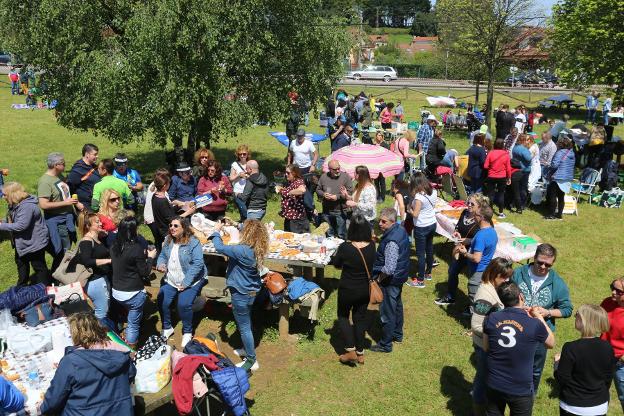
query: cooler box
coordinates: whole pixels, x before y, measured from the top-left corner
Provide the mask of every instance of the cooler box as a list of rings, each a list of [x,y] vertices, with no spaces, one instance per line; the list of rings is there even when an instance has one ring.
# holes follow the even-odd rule
[[[537,241],[530,237],[519,237],[514,239],[512,245],[517,249],[523,252],[532,252],[536,250],[538,243]]]

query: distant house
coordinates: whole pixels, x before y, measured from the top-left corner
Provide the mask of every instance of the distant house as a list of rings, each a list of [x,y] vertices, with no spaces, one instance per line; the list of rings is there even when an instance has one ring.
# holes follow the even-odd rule
[[[365,64],[374,62],[374,50],[376,47],[374,43],[369,39],[373,36],[369,36],[359,27],[352,27],[348,29],[353,41],[353,47],[350,52],[348,58],[348,70],[358,68]],[[381,36],[385,36],[387,41],[387,35],[379,35]]]
[[[438,41],[438,37],[420,37],[414,36],[410,43],[402,43],[396,44],[397,48],[410,55],[420,52],[430,52],[435,50]]]
[[[388,38],[389,38],[387,34],[384,34],[380,35],[368,35],[369,43],[373,48],[376,48],[382,46],[387,46],[388,44]]]
[[[522,26],[518,31],[513,41],[508,44],[504,56],[506,60],[526,67],[539,67],[544,61],[548,60],[549,55],[544,47],[548,40],[546,28],[531,26]]]

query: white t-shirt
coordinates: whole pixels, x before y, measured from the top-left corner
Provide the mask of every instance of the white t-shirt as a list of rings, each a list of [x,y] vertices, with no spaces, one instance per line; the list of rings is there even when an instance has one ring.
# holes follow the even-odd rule
[[[170,254],[167,265],[167,282],[171,285],[176,287],[181,286],[184,279],[184,274],[180,263],[179,256],[179,244],[174,243],[172,248]]]
[[[153,181],[147,188],[146,195],[146,199],[144,207],[144,212],[143,214],[145,224],[150,224],[154,222],[153,212],[152,205],[152,198],[156,191]],[[168,201],[171,202],[169,196],[167,192],[164,193]]]
[[[516,115],[515,114],[516,123],[515,121],[515,126],[518,130],[519,133],[523,133],[524,131],[524,127],[526,124],[526,118],[524,114],[520,113]]]
[[[417,200],[421,202],[421,208],[419,213],[417,217],[414,217],[414,226],[419,227],[424,227],[429,226],[436,223],[435,212],[435,205],[437,201],[437,191],[433,190],[431,195],[426,195],[422,193],[416,194],[414,198],[414,202]]]
[[[531,280],[531,290],[532,294],[533,294],[537,293],[548,276],[548,273],[544,276],[539,276],[534,274],[532,270],[532,267],[529,267],[528,272],[528,274]]]
[[[311,141],[306,139],[300,145],[296,139],[291,144],[290,150],[292,151],[293,155],[293,163],[300,168],[307,168],[311,166],[314,155],[316,148]]]
[[[246,184],[246,179],[242,178],[238,178],[232,181],[233,191],[234,194],[239,194],[243,192]],[[237,175],[245,171],[246,165],[241,163],[237,161],[234,161],[231,166],[231,172],[235,172]]]

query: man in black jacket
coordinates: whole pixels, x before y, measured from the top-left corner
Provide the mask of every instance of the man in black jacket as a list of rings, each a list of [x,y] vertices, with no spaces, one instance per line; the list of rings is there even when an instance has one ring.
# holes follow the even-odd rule
[[[70,187],[70,192],[77,195],[79,201],[86,207],[91,209],[91,204],[94,186],[101,178],[97,170],[97,163],[99,148],[94,144],[87,143],[82,147],[82,158],[75,162],[67,178],[67,182]]]
[[[247,205],[247,218],[261,220],[264,216],[266,212],[268,188],[268,179],[263,173],[259,171],[259,166],[257,161],[253,160],[249,160],[246,164],[246,171],[249,176],[248,176],[244,190],[240,195],[240,199]]]
[[[496,138],[505,138],[510,132],[512,128],[515,124],[515,117],[513,113],[509,112],[509,107],[507,104],[503,104],[499,110],[496,115]]]

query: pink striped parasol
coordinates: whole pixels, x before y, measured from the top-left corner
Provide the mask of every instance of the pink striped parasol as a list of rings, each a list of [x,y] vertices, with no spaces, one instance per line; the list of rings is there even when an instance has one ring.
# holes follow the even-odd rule
[[[355,168],[360,165],[366,166],[369,170],[371,178],[377,178],[380,173],[385,177],[396,175],[403,171],[404,165],[403,158],[399,155],[381,146],[364,144],[343,147],[327,157],[323,165],[323,171],[327,173],[329,161],[336,160],[340,162],[341,170],[346,172],[350,177],[354,178],[355,172]]]

